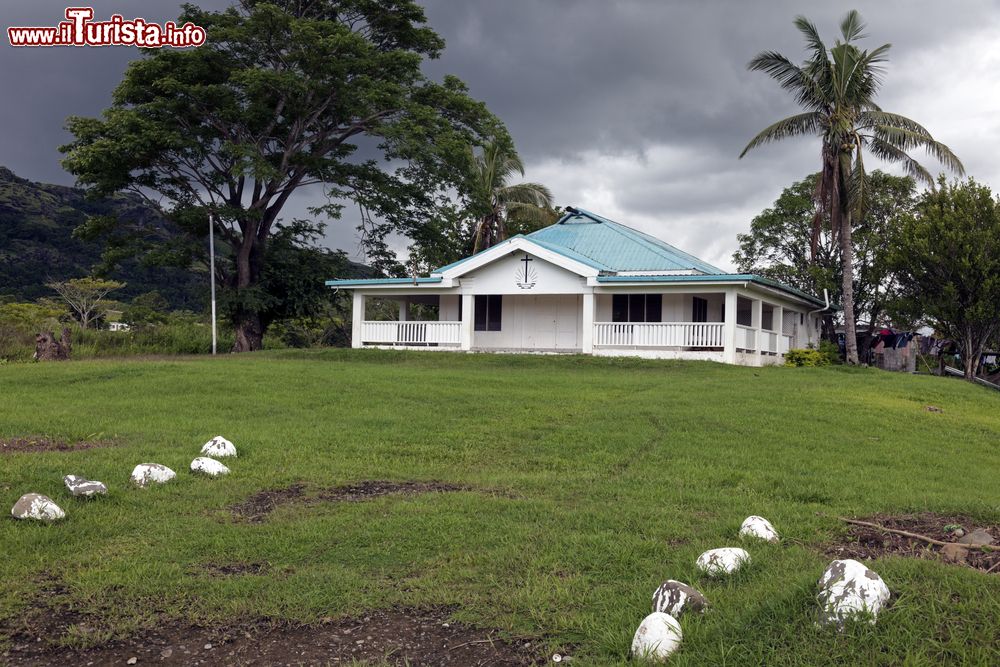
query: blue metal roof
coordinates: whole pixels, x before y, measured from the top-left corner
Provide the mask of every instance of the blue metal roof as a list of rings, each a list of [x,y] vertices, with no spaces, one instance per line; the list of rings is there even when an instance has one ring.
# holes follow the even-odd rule
[[[670,282],[690,283],[709,282],[747,282],[769,287],[782,291],[820,306],[825,306],[825,301],[798,289],[766,277],[754,274],[703,274],[701,275],[677,275],[627,276],[603,275],[596,278],[597,282],[609,284],[631,283]],[[840,309],[831,304],[830,309],[835,310]]]
[[[326,286],[342,287],[357,286],[390,285],[397,284],[401,285],[408,284],[415,284],[440,283],[443,279],[440,277],[419,277],[417,278],[387,278],[365,279],[351,279],[329,280],[325,281]]]
[[[821,306],[825,303],[816,297],[795,288],[761,276],[750,274],[730,274],[659,239],[583,209],[567,207],[567,213],[554,224],[526,235],[516,235],[497,245],[502,245],[519,238],[524,238],[546,249],[600,271],[597,281],[601,283],[688,282],[751,282],[777,289]],[[347,287],[440,283],[443,278],[439,274],[464,263],[482,253],[478,253],[435,270],[432,277],[340,280],[327,280],[326,286]],[[684,274],[662,275],[665,271],[692,272]],[[635,275],[614,275],[623,272],[629,272]]]
[[[546,244],[558,252],[568,251],[589,258],[592,265],[609,272],[625,272],[648,271],[653,272],[691,270],[708,274],[724,274],[722,270],[656,238],[583,209],[567,208],[568,213],[555,224],[527,235],[528,240]]]

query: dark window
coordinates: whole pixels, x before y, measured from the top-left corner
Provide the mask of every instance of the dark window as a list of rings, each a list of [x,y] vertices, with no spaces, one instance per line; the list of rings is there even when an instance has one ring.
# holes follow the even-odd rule
[[[645,322],[660,322],[662,319],[662,294],[646,294],[645,311]]]
[[[474,327],[476,331],[501,331],[502,295],[475,295],[475,325]]]
[[[625,294],[613,294],[612,313],[612,322],[628,322],[629,300],[629,296]]]
[[[612,322],[659,322],[662,318],[662,294],[614,294],[612,305]]]
[[[692,322],[708,322],[708,303],[706,299],[697,297],[693,297],[692,304]]]

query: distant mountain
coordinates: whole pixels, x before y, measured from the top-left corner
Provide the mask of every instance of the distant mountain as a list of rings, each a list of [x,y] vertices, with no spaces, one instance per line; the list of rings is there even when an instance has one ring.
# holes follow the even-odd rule
[[[18,177],[6,167],[0,167],[0,295],[27,301],[54,294],[44,283],[89,275],[93,266],[99,262],[102,251],[102,244],[86,242],[73,237],[73,230],[90,215],[112,215],[147,226],[154,233],[169,234],[168,223],[138,197],[124,195],[102,200],[88,200],[82,189],[34,182]],[[176,309],[200,310],[204,304],[207,287],[202,285],[204,278],[178,268],[148,267],[131,260],[107,277],[127,283],[127,287],[112,294],[113,299],[126,301],[141,293],[156,290]]]
[[[0,166],[0,298],[6,297],[21,301],[32,301],[43,296],[56,296],[44,283],[88,275],[101,258],[102,244],[87,242],[73,237],[73,230],[91,215],[114,215],[124,220],[139,224],[155,238],[161,234],[165,239],[171,234],[170,223],[136,195],[123,195],[101,200],[89,200],[82,189],[34,182],[18,177],[7,168]],[[127,283],[127,287],[111,295],[115,300],[126,301],[140,294],[156,290],[176,309],[201,310],[208,298],[207,273],[169,267],[151,266],[133,260],[127,262],[107,277]],[[375,274],[369,267],[349,261],[343,272],[349,277],[365,277]]]

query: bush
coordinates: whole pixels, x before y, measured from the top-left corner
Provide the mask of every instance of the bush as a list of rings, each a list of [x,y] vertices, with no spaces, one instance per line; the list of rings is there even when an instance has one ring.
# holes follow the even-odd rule
[[[812,367],[827,366],[831,364],[830,356],[821,350],[813,349],[791,349],[785,355],[785,365],[796,367]]]
[[[211,325],[181,317],[173,318],[168,323],[138,327],[128,331],[78,330],[74,332],[73,353],[74,358],[128,356],[140,354],[207,354],[211,352]],[[233,335],[230,329],[219,326],[218,350],[226,352],[233,346]]]
[[[818,351],[828,359],[827,363],[822,365],[838,364],[842,363],[842,360],[839,346],[834,342],[827,340],[821,340],[819,346]]]

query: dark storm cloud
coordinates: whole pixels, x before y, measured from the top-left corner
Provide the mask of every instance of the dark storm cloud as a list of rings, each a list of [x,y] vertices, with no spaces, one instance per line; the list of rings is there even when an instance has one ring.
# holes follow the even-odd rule
[[[429,75],[456,74],[507,123],[527,166],[527,177],[551,185],[559,203],[583,205],[660,236],[726,267],[738,233],[790,183],[817,168],[817,146],[807,140],[766,148],[737,161],[743,145],[764,126],[797,110],[786,95],[764,75],[746,72],[746,62],[762,49],[775,49],[798,61],[804,56],[801,39],[790,21],[800,12],[812,19],[830,43],[835,37],[839,20],[852,5],[861,11],[869,26],[867,44],[893,43],[882,106],[914,117],[957,151],[973,174],[1000,187],[993,147],[999,141],[996,31],[998,2],[882,2],[840,3],[559,0],[431,0],[426,4],[429,22],[448,42],[442,58],[426,65]],[[0,86],[5,98],[0,107],[0,163],[31,179],[67,183],[72,180],[58,165],[57,146],[69,139],[62,128],[67,115],[97,115],[108,103],[134,48],[70,49],[14,49],[0,46]],[[47,0],[9,0],[0,11],[4,25],[55,25],[66,5]],[[173,2],[101,1],[94,6],[98,18],[115,13],[161,22],[180,13]],[[353,252],[357,247],[353,210],[347,209],[343,221],[332,223],[328,241]],[[308,217],[307,207],[323,200],[315,188],[292,201],[286,217]],[[223,0],[202,5],[223,7]]]

